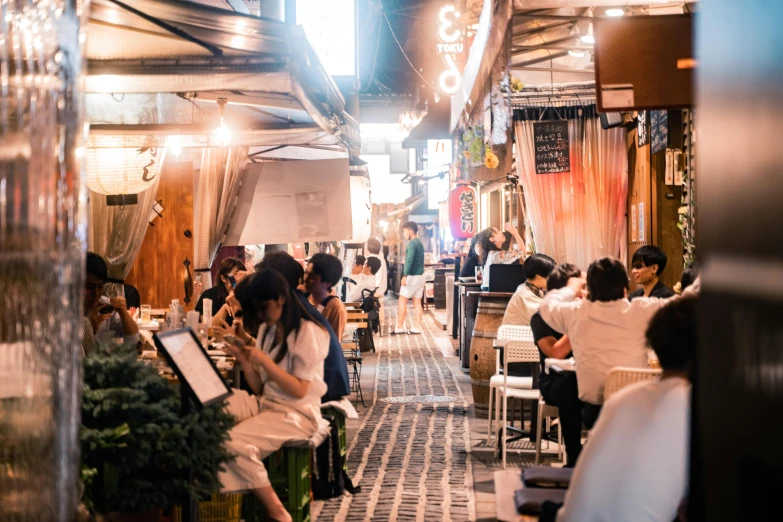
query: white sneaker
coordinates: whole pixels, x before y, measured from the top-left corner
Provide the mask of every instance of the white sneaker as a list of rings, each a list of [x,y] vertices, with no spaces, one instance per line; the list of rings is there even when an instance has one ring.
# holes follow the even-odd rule
[[[419,329],[412,328],[408,330],[408,334],[420,334],[423,332]]]
[[[392,333],[392,335],[402,334],[406,334],[408,332],[403,328],[394,328],[391,333]]]

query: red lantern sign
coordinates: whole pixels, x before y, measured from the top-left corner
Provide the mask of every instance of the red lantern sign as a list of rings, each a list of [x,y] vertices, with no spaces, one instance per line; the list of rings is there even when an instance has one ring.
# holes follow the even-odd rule
[[[449,216],[451,236],[458,240],[471,239],[476,233],[476,204],[477,196],[474,188],[466,185],[458,185],[450,192],[449,199]]]

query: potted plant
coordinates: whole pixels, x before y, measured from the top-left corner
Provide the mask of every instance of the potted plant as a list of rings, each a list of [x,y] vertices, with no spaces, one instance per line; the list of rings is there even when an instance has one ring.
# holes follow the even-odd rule
[[[183,503],[189,498],[204,498],[220,490],[218,475],[222,465],[232,459],[224,445],[235,419],[216,405],[182,415],[179,390],[158,374],[155,368],[138,360],[135,344],[120,345],[101,343],[84,360],[84,388],[82,404],[81,448],[82,478],[84,487],[83,504],[91,514],[101,513],[107,520],[158,520],[164,510]]]

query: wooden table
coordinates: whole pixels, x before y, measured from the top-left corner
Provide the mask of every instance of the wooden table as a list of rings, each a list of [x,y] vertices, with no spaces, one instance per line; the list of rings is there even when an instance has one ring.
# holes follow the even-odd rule
[[[468,360],[470,341],[472,336],[473,326],[475,319],[475,311],[478,303],[477,299],[472,307],[471,319],[468,319],[467,306],[467,295],[468,291],[474,291],[480,287],[480,283],[472,283],[454,282],[455,287],[458,291],[459,301],[459,316],[458,327],[459,345],[460,369],[464,372],[469,372],[469,358]]]

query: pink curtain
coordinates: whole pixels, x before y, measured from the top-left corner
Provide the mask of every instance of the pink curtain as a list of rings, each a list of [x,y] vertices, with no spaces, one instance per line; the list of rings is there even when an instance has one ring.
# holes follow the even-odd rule
[[[549,255],[559,263],[567,262],[575,264],[585,270],[592,261],[600,257],[611,256],[623,259],[626,247],[627,155],[625,144],[625,131],[622,127],[603,131],[597,118],[569,119],[570,162],[571,172],[556,174],[535,174],[533,121],[515,121],[516,168],[524,190],[527,212],[537,252]]]

